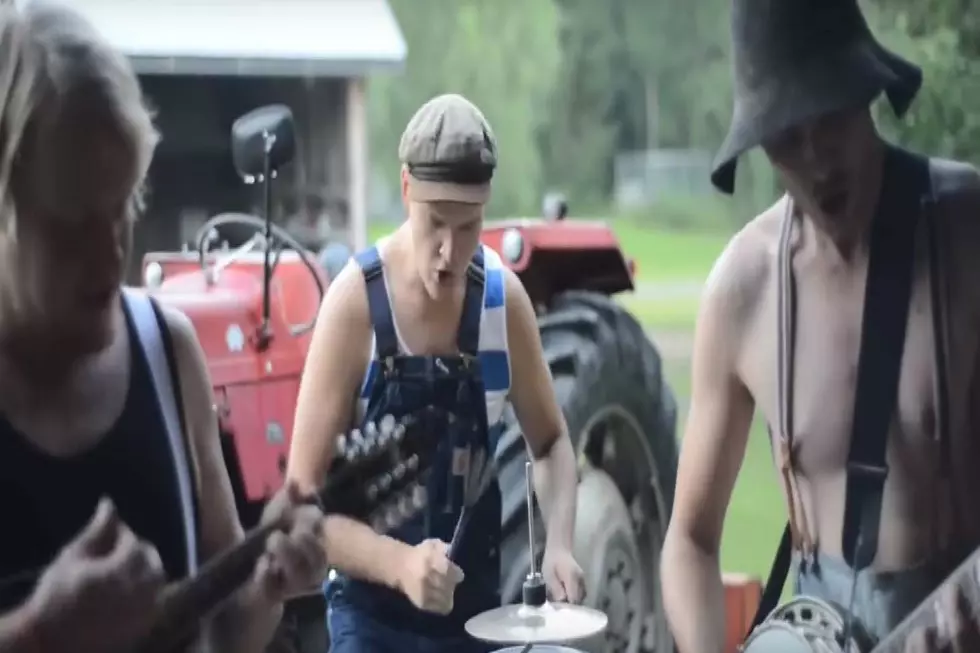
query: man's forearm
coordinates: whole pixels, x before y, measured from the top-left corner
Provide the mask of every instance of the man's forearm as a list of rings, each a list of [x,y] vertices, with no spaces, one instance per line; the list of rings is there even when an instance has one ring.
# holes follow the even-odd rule
[[[362,580],[400,590],[401,577],[400,572],[406,551],[410,549],[409,545],[384,535],[377,533],[367,525],[343,516],[333,515],[327,517],[324,522],[324,540],[326,551],[327,564],[352,577]]]
[[[14,610],[0,616],[0,653],[45,653],[44,648],[35,636],[34,620],[27,606],[22,606]]]
[[[723,653],[725,642],[724,592],[718,556],[703,552],[693,543],[683,537],[670,537],[665,544],[661,560],[661,575],[664,604],[669,624],[679,653]]]
[[[540,505],[546,527],[546,545],[557,545],[571,550],[573,544],[578,477],[575,455],[569,437],[564,435],[557,439],[547,453],[534,461],[533,474],[536,495]]]

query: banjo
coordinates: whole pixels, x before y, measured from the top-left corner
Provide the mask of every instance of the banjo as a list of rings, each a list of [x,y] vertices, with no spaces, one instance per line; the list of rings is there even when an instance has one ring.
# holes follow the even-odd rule
[[[955,590],[973,615],[980,613],[980,548],[971,554],[960,566],[885,638],[877,642],[852,618],[849,633],[847,611],[839,605],[806,596],[797,597],[778,607],[753,631],[740,649],[740,653],[904,653],[908,636],[921,629],[930,629],[935,633],[937,645],[941,648],[948,645],[953,634],[949,632],[948,619],[942,598],[947,591]]]
[[[445,418],[444,411],[431,407],[397,420],[389,416],[339,437],[337,451],[324,483],[313,496],[303,499],[301,503],[316,505],[326,514],[344,515],[367,523],[378,532],[388,531],[416,514],[425,504],[426,478]],[[200,634],[203,623],[221,609],[234,594],[251,579],[256,565],[266,550],[266,541],[275,532],[289,529],[293,520],[289,511],[279,518],[255,527],[237,544],[204,564],[194,575],[171,583],[164,590],[153,627],[141,639],[122,653],[180,653],[187,651]],[[0,580],[0,589],[32,587],[44,570],[35,568]]]

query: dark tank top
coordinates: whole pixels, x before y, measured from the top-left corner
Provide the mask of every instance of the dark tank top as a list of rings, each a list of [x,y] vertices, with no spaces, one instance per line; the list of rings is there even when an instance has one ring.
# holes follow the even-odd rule
[[[0,573],[0,614],[20,604],[31,592],[41,570],[52,562],[64,545],[71,541],[92,518],[101,496],[111,497],[123,521],[136,535],[157,547],[169,580],[187,576],[189,563],[185,541],[185,520],[179,492],[176,464],[146,356],[140,347],[131,312],[123,300],[130,345],[131,372],[126,402],[117,422],[95,447],[73,457],[53,457],[37,449],[0,414]],[[171,370],[175,370],[168,330],[157,313]]]

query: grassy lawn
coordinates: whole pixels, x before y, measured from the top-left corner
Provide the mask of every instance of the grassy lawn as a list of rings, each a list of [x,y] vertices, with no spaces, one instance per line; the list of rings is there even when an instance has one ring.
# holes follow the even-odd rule
[[[633,221],[617,220],[612,223],[626,254],[637,262],[637,292],[621,294],[620,301],[653,333],[691,334],[698,307],[698,285],[703,282],[715,260],[726,244],[730,234],[680,232],[662,228],[645,227]],[[758,418],[753,425],[748,448],[726,520],[721,564],[725,570],[766,576],[785,520],[785,511],[772,462],[765,426]],[[669,351],[664,347],[664,370],[679,403],[678,438],[682,435],[689,402],[690,384],[690,351]],[[368,233],[372,241],[397,226],[389,223],[371,226]],[[657,292],[660,287],[674,287],[673,292]]]

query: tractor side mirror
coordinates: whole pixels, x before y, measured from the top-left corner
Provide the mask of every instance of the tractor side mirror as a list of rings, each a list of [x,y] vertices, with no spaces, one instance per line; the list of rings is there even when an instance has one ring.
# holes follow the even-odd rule
[[[295,154],[295,132],[293,114],[287,105],[275,104],[258,108],[238,118],[232,125],[231,141],[233,163],[240,176],[256,178],[265,175],[268,166],[268,172],[273,173],[283,166],[291,162]]]

